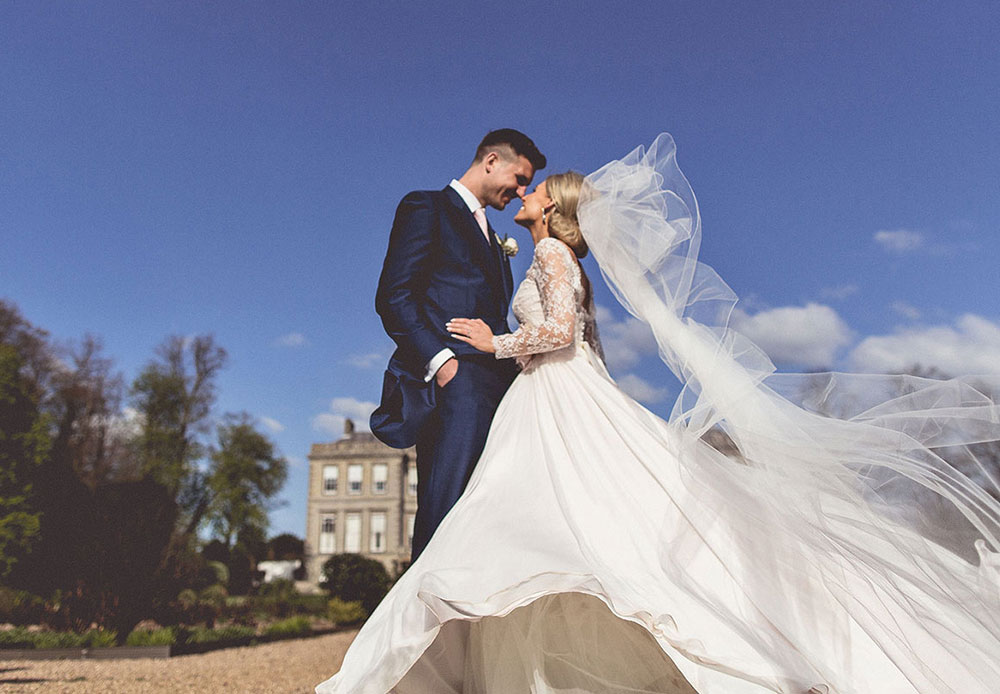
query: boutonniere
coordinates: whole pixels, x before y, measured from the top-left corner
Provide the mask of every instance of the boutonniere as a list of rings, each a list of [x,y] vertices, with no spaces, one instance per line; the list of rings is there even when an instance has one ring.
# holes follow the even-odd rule
[[[512,257],[518,253],[519,249],[517,242],[514,238],[505,234],[503,238],[496,234],[495,235],[496,240],[501,249],[507,256]]]

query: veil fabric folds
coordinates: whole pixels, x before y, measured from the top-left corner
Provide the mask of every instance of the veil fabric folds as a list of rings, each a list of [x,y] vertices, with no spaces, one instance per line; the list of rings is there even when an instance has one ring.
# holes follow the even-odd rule
[[[642,147],[586,176],[578,212],[581,229],[607,283],[623,307],[652,328],[662,359],[684,385],[669,417],[670,426],[692,443],[711,429],[722,430],[740,452],[727,460],[691,455],[689,475],[704,479],[707,488],[735,490],[731,502],[735,522],[769,530],[777,540],[769,548],[746,546],[741,561],[768,565],[773,580],[762,586],[756,600],[765,620],[787,622],[792,598],[767,594],[788,584],[806,585],[793,574],[819,579],[872,639],[903,662],[916,626],[961,660],[983,658],[977,672],[985,684],[1000,673],[1000,444],[1000,378],[966,376],[945,381],[908,375],[779,373],[762,349],[728,325],[737,296],[711,268],[697,261],[702,228],[696,198],[677,162],[674,140],[664,132],[648,148]],[[794,618],[801,629],[810,627],[805,607]],[[930,663],[907,663],[929,677]],[[760,554],[778,547],[783,556],[766,559]],[[860,584],[871,593],[870,599],[858,599]]]

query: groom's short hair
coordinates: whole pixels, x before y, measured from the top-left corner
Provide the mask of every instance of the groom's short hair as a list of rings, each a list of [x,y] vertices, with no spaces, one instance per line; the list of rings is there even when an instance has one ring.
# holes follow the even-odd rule
[[[511,150],[515,156],[523,156],[530,162],[536,171],[545,168],[547,162],[546,158],[538,149],[534,142],[526,135],[514,129],[506,128],[491,131],[483,138],[477,149],[474,162],[482,161],[490,151],[497,151],[506,159],[510,159],[508,155]],[[509,152],[501,151],[505,149]]]

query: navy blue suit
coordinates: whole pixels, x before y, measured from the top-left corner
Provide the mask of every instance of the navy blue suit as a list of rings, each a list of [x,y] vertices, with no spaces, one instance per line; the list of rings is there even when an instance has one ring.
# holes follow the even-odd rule
[[[386,372],[381,404],[372,417],[372,432],[382,440],[395,447],[417,446],[418,509],[415,521],[412,556],[415,560],[444,516],[461,495],[482,450],[497,405],[517,372],[512,360],[498,360],[453,337],[445,328],[447,320],[457,317],[482,318],[496,335],[509,332],[506,317],[514,286],[508,258],[500,249],[491,228],[488,242],[473,215],[457,191],[449,187],[441,191],[417,191],[406,195],[398,206],[376,295],[376,309],[388,334],[397,345]],[[460,360],[456,376],[441,389],[434,380],[423,382],[428,362],[447,346]]]

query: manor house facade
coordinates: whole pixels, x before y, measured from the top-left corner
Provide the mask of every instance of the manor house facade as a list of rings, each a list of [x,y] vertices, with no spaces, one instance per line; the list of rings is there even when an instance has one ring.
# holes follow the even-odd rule
[[[315,586],[322,580],[321,565],[336,553],[356,553],[380,561],[393,577],[404,568],[410,559],[414,518],[417,504],[417,480],[416,457],[414,448],[402,450],[390,448],[376,439],[370,432],[357,432],[352,421],[346,420],[344,436],[333,443],[313,443],[308,457],[310,466],[305,548],[307,581]]]

